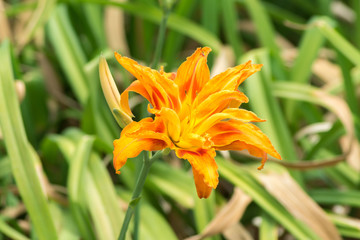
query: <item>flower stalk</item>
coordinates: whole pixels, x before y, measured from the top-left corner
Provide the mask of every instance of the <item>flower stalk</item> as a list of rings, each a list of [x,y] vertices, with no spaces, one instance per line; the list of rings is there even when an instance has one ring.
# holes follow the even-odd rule
[[[156,68],[159,62],[161,57],[164,44],[165,35],[167,22],[168,18],[170,14],[170,7],[165,4],[164,3],[163,10],[163,15],[159,30],[157,43],[156,45],[154,57],[153,61],[151,65],[152,68]]]
[[[134,191],[130,202],[124,219],[120,234],[118,240],[124,240],[126,235],[127,230],[131,219],[134,214],[135,210],[138,205],[139,201],[141,198],[141,193],[147,176],[149,172],[151,166],[154,161],[160,157],[162,153],[161,151],[157,151],[150,159],[148,155],[152,152],[145,152],[144,155],[143,162],[138,179],[136,183]]]

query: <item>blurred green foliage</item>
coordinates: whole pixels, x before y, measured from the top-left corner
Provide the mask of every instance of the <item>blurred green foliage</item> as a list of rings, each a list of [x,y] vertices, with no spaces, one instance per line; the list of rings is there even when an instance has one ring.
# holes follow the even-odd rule
[[[140,218],[139,239],[180,239],[201,233],[204,229],[210,239],[284,239],[290,235],[297,239],[360,239],[359,185],[360,123],[359,92],[360,76],[360,4],[358,0],[295,0],[291,1],[249,0],[179,0],[174,2],[169,17],[161,63],[167,71],[174,71],[198,46],[208,46],[214,49],[208,60],[209,68],[224,69],[251,60],[264,65],[263,69],[245,82],[241,89],[248,95],[250,102],[246,107],[268,121],[260,125],[283,157],[283,162],[269,162],[261,172],[257,171],[253,159],[246,155],[234,152],[216,157],[222,183],[207,201],[197,199],[189,164],[171,154],[154,163],[144,187]],[[6,0],[0,4],[0,48],[0,239],[116,239],[136,180],[140,156],[127,162],[120,176],[116,175],[110,163],[112,158],[112,141],[120,135],[121,130],[113,119],[102,94],[97,70],[99,55],[106,57],[120,90],[124,90],[134,79],[115,62],[112,52],[117,51],[150,66],[154,53],[162,11],[158,1],[152,0],[119,1],[115,0],[35,1]],[[230,202],[234,186],[253,201],[250,205],[238,201],[235,205],[242,209],[217,218],[217,213]],[[148,115],[139,97],[133,94],[131,101],[136,119]],[[227,223],[210,233],[206,227],[212,220]],[[132,240],[133,235],[130,230],[127,237]]]

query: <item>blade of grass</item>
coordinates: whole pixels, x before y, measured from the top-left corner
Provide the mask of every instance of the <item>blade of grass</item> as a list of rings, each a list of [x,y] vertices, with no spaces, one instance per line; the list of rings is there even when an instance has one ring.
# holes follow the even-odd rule
[[[293,234],[295,238],[302,239],[317,239],[320,238],[314,234],[305,224],[301,222],[290,214],[272,195],[268,193],[260,183],[245,170],[226,161],[220,157],[216,157],[216,161],[219,166],[220,175],[241,189],[247,194],[265,211],[275,219],[291,233]]]
[[[194,214],[197,232],[202,233],[210,222],[212,221],[215,215],[216,202],[215,201],[215,191],[211,194],[209,198],[205,201],[202,200],[197,197],[195,191],[193,193],[195,200]],[[207,239],[211,239],[213,240],[220,239],[219,236],[212,236],[208,235]]]
[[[220,29],[219,28],[220,23],[219,18],[219,10],[220,10],[219,6],[220,2],[217,0],[202,0],[201,2],[202,14],[201,23],[202,27],[209,31],[211,33],[216,36],[218,35]],[[214,60],[214,55],[210,54],[207,59],[209,68],[212,69],[213,64]]]
[[[86,172],[85,178],[86,180],[85,193],[84,191],[83,197],[85,197],[87,202],[87,208],[89,209],[97,235],[96,239],[100,239],[104,240],[111,239],[116,239],[117,234],[120,232],[120,225],[114,227],[113,229],[113,224],[110,219],[106,210],[106,206],[104,204],[101,194],[96,186],[94,178],[91,176],[89,172]]]
[[[116,136],[118,130],[113,119],[111,118],[109,109],[101,107],[105,105],[103,96],[102,96],[97,75],[94,71],[90,71],[87,75],[84,70],[86,64],[86,58],[81,46],[80,42],[70,22],[66,6],[62,5],[57,7],[56,12],[50,20],[48,31],[51,42],[55,49],[57,56],[73,90],[77,96],[82,105],[86,107],[82,120],[82,126],[88,133],[96,133],[98,137],[112,149],[112,141]]]
[[[89,89],[85,74],[81,70],[86,62],[86,58],[81,50],[81,46],[79,42],[76,37],[75,32],[70,30],[72,29],[66,9],[64,5],[59,5],[56,9],[54,14],[52,14],[47,27],[48,36],[54,48],[57,57],[59,58],[60,64],[65,70],[65,74],[67,75],[70,84],[77,98],[83,106],[85,105],[88,99],[89,95]]]
[[[11,165],[10,158],[7,156],[0,158],[0,179],[5,178],[9,176],[11,176]]]
[[[120,227],[124,217],[124,215],[121,211],[117,195],[116,194],[113,183],[110,177],[108,172],[100,158],[97,154],[92,154],[89,164],[89,171],[92,177],[97,190],[96,194],[100,195],[102,208],[104,208],[103,212],[107,215],[108,219],[108,224],[111,226],[114,238],[120,233]],[[90,201],[88,203],[90,208],[100,208]],[[105,221],[98,222],[98,228],[101,228]],[[95,212],[94,217],[100,214]]]
[[[207,225],[203,227],[201,232],[196,235],[186,239],[187,240],[204,239],[204,238],[208,239],[208,237],[216,238],[220,238],[219,234],[223,234],[225,238],[230,239],[231,232],[234,231],[233,226],[239,224],[238,222],[242,217],[246,209],[252,200],[250,197],[238,188],[234,188],[234,190],[230,200],[219,209],[214,217],[211,218]],[[245,235],[242,237],[239,239],[249,239],[249,234],[244,228],[241,234],[239,231],[236,235]],[[202,213],[205,215],[208,213],[204,212]],[[213,204],[215,208],[215,203],[213,203]]]
[[[241,38],[239,37],[238,22],[235,0],[222,0],[221,3],[223,22],[223,26],[225,31],[225,35],[228,42],[229,42],[233,49],[235,55],[237,60],[244,52],[244,47]]]
[[[191,208],[195,205],[193,193],[196,191],[194,187],[193,181],[189,175],[184,171],[172,167],[165,163],[159,161],[155,161],[153,165],[151,171],[145,184],[146,188],[151,189],[151,192],[157,191],[175,201],[185,208]]]
[[[351,115],[346,104],[339,102],[343,101],[343,100],[334,96],[323,94],[325,93],[317,94],[320,93],[316,88],[311,86],[292,83],[286,83],[282,82],[282,83],[273,84],[274,94],[278,96],[283,97],[305,101],[315,104],[319,104],[322,106],[327,108],[331,111],[333,111],[342,122],[347,132],[347,137],[350,138],[354,137],[354,124],[353,126]],[[339,182],[353,188],[357,185],[359,180],[359,176],[354,168],[345,163],[339,163],[334,167],[325,169],[327,173],[338,182]],[[322,158],[330,158],[334,156],[323,149],[322,149],[321,153],[325,153]],[[336,100],[337,105],[333,104]]]
[[[76,224],[69,211],[67,207],[66,209],[53,202],[50,205],[50,210],[55,220],[55,224],[58,231],[58,239],[61,240],[77,240],[81,239],[81,237],[76,227]]]
[[[39,239],[57,239],[57,235],[55,229],[49,210],[45,194],[42,188],[35,164],[39,162],[38,156],[34,152],[27,139],[24,128],[14,87],[14,79],[12,71],[11,55],[10,50],[10,44],[7,40],[1,43],[0,52],[0,61],[3,65],[0,69],[0,123],[6,146],[11,162],[12,171],[19,190],[28,212],[37,235]]]
[[[169,224],[160,212],[150,205],[143,202],[141,207],[140,218],[140,228],[141,230],[139,235],[139,239],[144,239],[155,240],[159,239],[174,240],[178,239],[174,232]]]
[[[88,214],[84,205],[84,199],[81,198],[81,184],[85,179],[85,170],[87,166],[88,159],[90,158],[91,149],[93,144],[94,139],[92,137],[84,136],[80,141],[70,162],[68,178],[67,183],[68,192],[70,201],[70,206],[73,216],[78,227],[82,235],[86,239],[95,239],[90,230],[91,228],[90,218],[89,220]]]
[[[256,32],[258,35],[261,46],[266,47],[270,53],[274,58],[275,64],[273,68],[274,74],[278,79],[282,80],[287,79],[287,75],[285,71],[284,65],[280,55],[280,51],[278,46],[275,41],[276,37],[273,25],[264,5],[258,0],[245,0],[245,4],[254,23],[256,28]]]
[[[290,81],[294,82],[305,83],[309,81],[309,78],[312,72],[312,65],[317,56],[320,49],[323,45],[325,41],[324,36],[320,33],[319,29],[313,26],[312,24],[317,21],[322,20],[326,21],[328,18],[314,17],[309,21],[308,26],[309,26],[303,35],[300,44],[299,48],[298,55],[292,68],[290,72]],[[297,105],[294,101],[290,101],[286,103],[286,111],[287,119],[289,119],[290,123],[294,124],[297,116],[296,111]]]
[[[220,51],[221,43],[219,39],[214,35],[197,24],[192,21],[173,13],[169,17],[167,27],[193,39],[204,45],[211,47],[216,54]],[[94,3],[104,5],[111,5],[115,6],[120,7],[125,11],[136,16],[150,21],[155,23],[160,24],[162,14],[160,9],[153,6],[147,4],[135,3],[121,3],[112,1],[96,0],[78,0],[77,3]]]
[[[37,4],[36,2],[17,2],[19,3],[14,3],[5,8],[5,10],[6,16],[11,17],[13,17],[27,11],[32,10],[36,8]]]
[[[253,75],[250,79],[246,81],[246,92],[250,99],[256,99],[256,101],[250,101],[251,109],[263,118],[267,120],[267,122],[261,124],[261,128],[269,137],[271,141],[282,157],[286,161],[295,161],[298,159],[292,139],[284,117],[279,105],[273,94],[273,89],[271,81],[271,65],[266,50],[258,50],[252,51],[243,57],[243,63],[247,59],[255,59],[254,63],[260,63],[265,65],[260,72]],[[301,175],[297,172],[291,171],[291,174],[295,177],[297,181],[301,181]]]
[[[30,40],[33,35],[34,35],[35,31],[41,27],[47,21],[51,14],[56,2],[55,0],[41,0],[40,2],[39,0],[35,10],[32,15],[25,29],[19,33],[22,35],[17,36],[18,47],[19,49],[18,50],[22,49]]]
[[[324,189],[311,189],[313,190],[309,190],[309,195],[317,202],[321,204],[331,204],[337,205],[337,204],[355,207],[360,207],[360,201],[359,203],[360,196],[360,192],[356,190],[350,190]]]
[[[262,219],[259,231],[259,239],[262,240],[277,240],[278,238],[278,229],[276,223],[272,217],[268,214],[265,212],[263,212],[261,216],[262,216],[261,220]]]
[[[186,37],[182,34],[173,30],[170,30],[167,35],[164,48],[164,60],[167,64],[167,69],[171,70],[174,65],[175,56],[180,52],[181,48],[185,41]],[[176,7],[173,11],[173,12],[179,16],[189,19],[194,11],[198,1],[188,0],[182,0],[184,1],[179,1]]]
[[[340,240],[341,238],[339,233],[322,208],[313,201],[307,194],[291,177],[288,173],[277,171],[275,166],[271,166],[263,174],[253,173],[261,182],[269,193],[274,197],[297,219],[303,222],[323,240]]]
[[[360,180],[358,172],[353,168],[348,165],[350,164],[344,163],[340,163],[335,166],[336,167],[328,168],[326,169],[326,173],[334,180],[338,183],[346,186],[350,188],[357,188],[358,185]]]
[[[349,218],[350,217],[341,216],[333,214],[329,214],[329,216],[336,225],[339,230],[342,236],[346,237],[359,239],[360,237],[360,223],[359,219]]]
[[[353,29],[354,33],[353,38],[353,42],[354,42],[356,47],[359,48],[360,46],[360,17],[356,17],[355,20],[355,22],[353,24]],[[360,1],[356,0],[350,0],[351,8],[355,11],[356,15],[356,16],[360,16]]]
[[[301,15],[286,8],[280,7],[277,4],[269,2],[263,2],[263,4],[273,19],[277,21],[282,24],[287,21],[288,21],[301,24],[305,24],[307,22],[306,21]]]
[[[326,38],[329,42],[333,44],[334,48],[338,50],[354,64],[358,67],[360,64],[360,51],[356,48],[340,34],[334,29],[335,28],[328,23],[332,20],[326,21],[322,19],[314,23],[315,25]]]
[[[124,216],[120,209],[114,187],[105,167],[97,154],[91,153],[88,166],[84,166],[84,179],[80,187],[80,196],[82,207],[90,212],[98,238],[103,239],[115,239],[120,231],[120,225]],[[55,143],[65,157],[68,162],[74,161],[74,152],[78,147],[78,143],[82,141],[82,139],[90,137],[79,130],[75,128],[69,128],[61,135],[53,135],[45,141],[44,150],[50,147],[49,143]]]
[[[96,46],[101,47],[99,48],[104,48],[107,46],[103,24],[102,9],[97,6],[98,5],[92,4],[85,4],[84,9],[86,20],[91,30],[93,36],[96,42]]]
[[[317,7],[315,7],[321,15],[327,16],[331,16],[331,4],[332,0],[317,0]]]
[[[29,238],[28,238],[21,233],[16,230],[7,224],[1,216],[0,218],[0,232],[5,235],[11,239],[24,240],[29,240]]]
[[[351,74],[351,70],[353,66],[349,60],[341,53],[339,53],[338,56],[338,63],[340,66],[342,71],[343,81],[345,93],[345,98],[352,112],[358,116],[360,116],[360,110],[358,101],[356,93],[356,87],[355,83],[352,78]]]

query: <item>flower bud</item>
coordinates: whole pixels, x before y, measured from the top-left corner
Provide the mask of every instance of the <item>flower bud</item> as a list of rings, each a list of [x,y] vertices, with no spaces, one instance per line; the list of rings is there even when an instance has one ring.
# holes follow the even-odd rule
[[[100,57],[99,70],[100,80],[102,89],[107,102],[110,109],[114,117],[120,126],[122,128],[123,128],[127,125],[132,122],[131,116],[125,113],[121,107],[120,102],[120,94],[118,90],[107,63],[104,57]]]

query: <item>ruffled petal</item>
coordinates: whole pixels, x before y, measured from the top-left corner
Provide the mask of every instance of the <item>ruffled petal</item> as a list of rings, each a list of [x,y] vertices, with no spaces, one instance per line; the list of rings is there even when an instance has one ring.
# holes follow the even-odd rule
[[[125,112],[131,116],[133,116],[133,115],[129,106],[129,93],[130,91],[135,92],[141,95],[147,99],[150,103],[152,101],[147,91],[144,87],[139,80],[135,80],[121,95],[121,101],[120,101],[122,109],[124,109]]]
[[[194,130],[197,134],[201,135],[204,133],[214,125],[219,122],[225,119],[234,119],[239,120],[245,123],[252,122],[261,122],[266,121],[259,118],[253,113],[249,111],[243,109],[233,108],[228,108],[223,111],[223,112],[214,114],[202,122],[198,124]]]
[[[199,104],[196,108],[196,113],[197,123],[198,123],[215,113],[221,112],[226,108],[227,108],[231,100],[235,100],[242,103],[244,102],[248,102],[248,98],[243,93],[239,91],[235,91],[223,90],[224,91],[217,92],[208,97],[207,99],[200,103]]]
[[[200,148],[204,149],[208,149],[212,147],[213,143],[210,141],[208,137],[204,137],[197,134],[191,133],[186,133],[188,134],[184,134],[184,136],[180,137],[179,141],[175,143],[175,146],[178,148],[196,151],[196,149]]]
[[[180,103],[178,95],[179,91],[177,86],[173,80],[167,78],[167,74],[162,74],[157,71],[150,69],[152,68],[142,66],[135,61],[126,57],[123,57],[119,54],[115,52],[115,56],[119,63],[127,70],[136,78],[137,78],[143,87],[142,92],[144,88],[148,95],[142,95],[148,99],[155,109],[161,109],[161,107],[167,107],[172,108],[178,110],[180,109]]]
[[[180,149],[176,149],[176,155],[180,158],[187,159],[192,166],[194,171],[196,171],[197,182],[194,183],[199,184],[195,187],[200,188],[198,192],[204,192],[200,189],[203,189],[205,183],[209,187],[215,189],[217,186],[219,181],[218,179],[219,175],[217,171],[217,165],[214,158],[216,154],[214,149],[198,149],[195,151],[191,151]],[[204,179],[201,183],[201,176]]]
[[[212,191],[212,187],[208,186],[209,185],[204,182],[204,177],[194,168],[192,168],[195,184],[197,192],[197,194],[200,199],[203,198],[208,198],[210,195]]]
[[[181,131],[180,120],[178,116],[174,110],[167,108],[163,108],[156,114],[159,115],[157,116],[162,118],[166,126],[167,132],[167,133],[172,141],[177,142],[179,141]]]
[[[224,90],[236,90],[241,83],[253,74],[261,69],[262,64],[251,64],[251,60],[246,63],[233,68],[230,68],[223,72],[210,79],[200,92],[197,98],[202,101],[212,94],[219,91]]]
[[[154,121],[150,118],[146,118],[138,122],[133,122],[126,126],[123,130],[119,139],[118,139],[113,142],[114,146],[113,157],[113,163],[116,173],[120,174],[120,169],[126,162],[128,158],[132,158],[138,156],[143,150],[150,151],[154,151],[161,150],[167,147],[171,144],[171,140],[166,136],[168,135],[164,133],[165,129],[164,125],[159,122]]]
[[[225,113],[228,114],[232,116],[231,118],[233,119],[240,120],[240,121],[245,123],[252,122],[263,122],[267,120],[260,119],[255,113],[244,109],[234,108],[227,108],[221,113]]]
[[[207,65],[207,57],[211,49],[207,47],[202,48],[198,48],[192,56],[188,57],[186,61],[179,67],[176,75],[175,82],[179,87],[179,92],[182,103],[187,95],[192,101],[196,97],[197,93],[199,93],[203,87],[210,78],[210,74],[209,69]]]
[[[230,121],[218,123],[211,128],[208,132],[212,137],[210,139],[214,144],[217,149],[230,150],[243,150],[235,147],[239,145],[231,144],[236,141],[245,143],[247,145],[240,145],[242,146],[248,146],[247,148],[251,154],[256,152],[254,149],[259,149],[271,155],[276,158],[281,159],[281,157],[275,149],[268,138],[259,128],[252,124],[248,123],[243,123],[239,121],[234,120],[230,120]],[[260,157],[260,152],[254,156]],[[256,147],[251,149],[250,146]],[[253,149],[254,151],[250,151]]]

